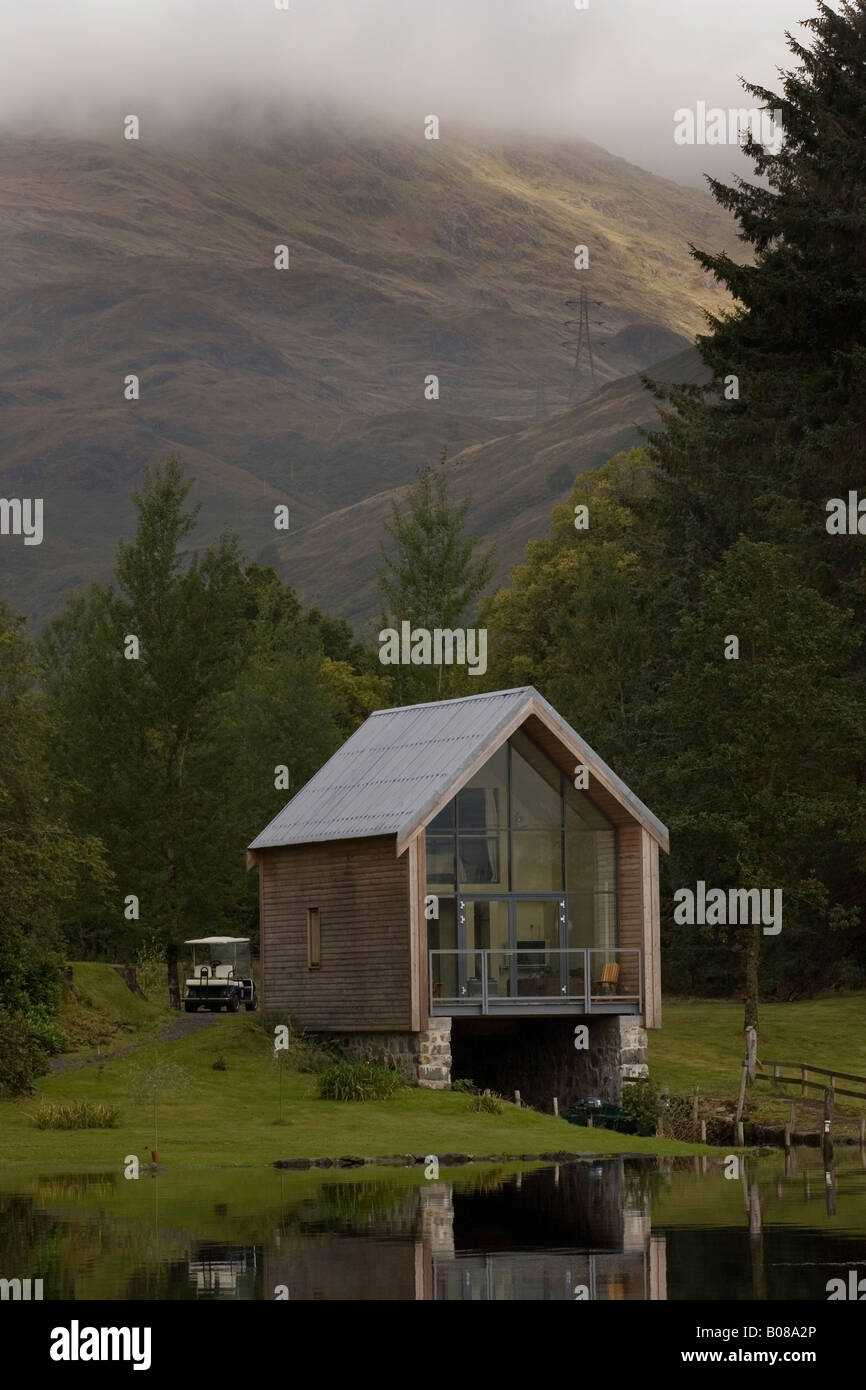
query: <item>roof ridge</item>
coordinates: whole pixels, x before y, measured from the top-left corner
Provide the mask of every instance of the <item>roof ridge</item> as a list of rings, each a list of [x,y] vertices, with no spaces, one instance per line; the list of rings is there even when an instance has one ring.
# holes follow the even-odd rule
[[[379,715],[387,715],[406,710],[415,710],[433,707],[440,707],[445,704],[452,703],[464,703],[468,701],[507,695],[526,694],[537,694],[534,687],[530,685],[508,688],[496,691],[482,691],[475,694],[453,697],[446,700],[437,700],[379,709],[371,712],[368,718],[373,718]]]

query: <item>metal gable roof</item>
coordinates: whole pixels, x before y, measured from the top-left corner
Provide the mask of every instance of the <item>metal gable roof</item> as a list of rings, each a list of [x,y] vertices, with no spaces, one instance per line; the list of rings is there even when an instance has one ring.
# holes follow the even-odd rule
[[[400,842],[415,830],[449,790],[524,707],[541,706],[552,725],[578,746],[590,767],[602,773],[620,802],[637,814],[664,845],[668,837],[664,826],[531,686],[374,712],[251,844],[251,850],[306,843],[394,834]]]

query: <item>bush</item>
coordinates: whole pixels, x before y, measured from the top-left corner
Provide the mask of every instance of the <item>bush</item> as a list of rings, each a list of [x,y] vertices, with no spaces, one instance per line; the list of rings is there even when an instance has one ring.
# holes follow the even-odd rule
[[[116,1124],[119,1112],[117,1107],[88,1101],[78,1101],[70,1103],[46,1103],[40,1106],[33,1115],[34,1124],[41,1129],[77,1130],[99,1128],[113,1128]]]
[[[338,1051],[325,1040],[311,1038],[305,1034],[293,1040],[293,1049],[290,1054],[293,1067],[297,1072],[319,1074],[328,1071],[340,1060]]]
[[[52,1014],[48,1006],[44,1002],[30,1006],[26,1016],[33,1037],[40,1048],[49,1056],[61,1053],[69,1048],[69,1039]]]
[[[225,1058],[222,1053],[218,1053],[212,1065],[212,1069],[219,1071],[227,1071],[227,1064]]]
[[[259,1014],[259,1024],[273,1045],[276,1027],[280,1026],[288,1028],[288,1048],[281,1048],[276,1055],[280,1062],[293,1070],[303,1073],[323,1073],[341,1059],[335,1043],[330,1039],[306,1033],[286,1012],[271,1010]]]
[[[168,1004],[168,987],[165,948],[153,934],[140,946],[134,961],[135,976],[143,995],[150,1000]]]
[[[394,1069],[374,1060],[352,1061],[343,1060],[331,1065],[319,1078],[319,1096],[323,1099],[360,1102],[372,1100],[382,1100],[390,1098],[403,1083],[399,1073]]]
[[[8,1013],[0,1007],[0,1097],[13,1097],[32,1094],[35,1088],[35,1078],[49,1070],[47,1050],[42,1046],[25,1015]]]
[[[664,1100],[657,1086],[650,1079],[628,1082],[623,1088],[620,1106],[633,1127],[632,1132],[639,1136],[654,1136],[664,1110]]]
[[[474,1095],[469,1105],[469,1110],[493,1114],[501,1114],[504,1109],[504,1102],[502,1097],[486,1088],[481,1094]]]
[[[465,1078],[458,1078],[452,1082],[451,1090],[463,1094],[477,1094],[477,1089],[471,1079]]]

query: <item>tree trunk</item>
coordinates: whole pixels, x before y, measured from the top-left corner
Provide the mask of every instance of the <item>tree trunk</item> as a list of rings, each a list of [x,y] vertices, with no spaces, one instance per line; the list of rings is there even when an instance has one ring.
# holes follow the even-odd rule
[[[177,947],[173,941],[166,945],[165,954],[169,995],[169,1004],[171,1008],[179,1011],[181,1006],[181,997],[177,970],[178,956]]]
[[[747,942],[745,994],[745,1011],[744,1028],[753,1027],[758,1031],[758,968],[762,927],[760,923],[750,927]]]

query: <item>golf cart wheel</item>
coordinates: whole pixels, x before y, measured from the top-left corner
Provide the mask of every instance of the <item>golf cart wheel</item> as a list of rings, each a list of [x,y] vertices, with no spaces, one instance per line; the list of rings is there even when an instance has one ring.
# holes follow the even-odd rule
[[[239,1009],[239,1001],[236,996],[227,1002],[227,1012],[236,1013]]]
[[[245,1003],[245,1010],[248,1012],[256,1011],[258,1006],[258,1002],[256,994],[254,990],[251,1001]]]
[[[198,1007],[197,1003],[189,1001],[186,1001],[184,1006],[187,1013],[192,1013],[196,1011]]]
[[[221,1003],[213,1003],[208,1006],[210,1011],[218,1013],[221,1011],[222,1007]]]

